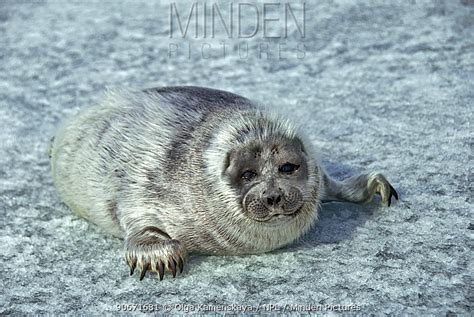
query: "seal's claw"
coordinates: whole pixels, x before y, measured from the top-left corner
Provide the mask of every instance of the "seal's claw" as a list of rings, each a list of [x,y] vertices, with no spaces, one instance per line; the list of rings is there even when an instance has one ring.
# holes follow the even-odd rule
[[[174,259],[172,258],[168,261],[169,267],[172,273],[174,279],[176,276],[176,263]]]
[[[156,264],[156,266],[155,270],[158,272],[160,281],[164,280],[163,279],[164,273],[164,266],[162,262],[160,261],[159,260]]]
[[[137,261],[136,258],[132,258],[130,262],[129,260],[130,271],[130,275],[131,277],[134,273],[134,269],[135,271]]]
[[[184,262],[181,256],[179,256],[178,259],[177,264],[179,271],[180,275],[183,271]]]
[[[145,275],[147,270],[149,269],[150,265],[148,262],[146,265],[145,263],[145,265],[141,271],[140,280],[140,281],[143,280],[143,279]]]
[[[396,200],[399,200],[399,197],[397,192],[390,184],[390,190],[391,196],[392,194],[394,198],[395,197]]]
[[[400,199],[398,197],[398,194],[394,188],[389,184],[389,189],[390,191],[388,197],[388,205],[390,208],[391,204],[391,199],[393,196],[396,200]]]
[[[371,200],[374,194],[379,194],[381,197],[382,204],[386,204],[387,206],[391,206],[391,199],[393,195],[398,201],[398,194],[393,187],[384,176],[380,173],[372,173],[369,177],[368,184],[369,200]]]
[[[126,259],[132,274],[137,266],[141,270],[140,279],[142,281],[148,271],[156,272],[159,277],[160,281],[163,280],[164,274],[166,270],[171,272],[173,277],[176,277],[178,269],[181,274],[183,270],[184,260],[187,255],[186,249],[180,241],[172,239],[164,240],[151,240],[155,237],[148,238],[149,240],[142,238],[137,242],[132,239],[126,241]]]

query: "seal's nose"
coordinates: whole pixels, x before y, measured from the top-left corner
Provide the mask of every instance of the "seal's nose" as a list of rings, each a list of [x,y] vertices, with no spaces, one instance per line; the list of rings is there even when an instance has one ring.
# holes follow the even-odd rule
[[[281,200],[282,200],[281,193],[282,192],[276,190],[265,192],[264,191],[262,199],[265,204],[270,207],[276,207],[280,206]]]

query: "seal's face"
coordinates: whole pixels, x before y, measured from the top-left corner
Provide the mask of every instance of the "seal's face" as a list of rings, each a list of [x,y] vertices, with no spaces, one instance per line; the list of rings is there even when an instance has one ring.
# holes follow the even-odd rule
[[[239,194],[244,213],[248,217],[256,221],[270,223],[279,223],[295,218],[303,206],[307,196],[308,167],[306,154],[300,141],[296,140],[285,140],[279,139],[256,143],[236,150],[230,153],[226,173],[230,180],[232,185]]]

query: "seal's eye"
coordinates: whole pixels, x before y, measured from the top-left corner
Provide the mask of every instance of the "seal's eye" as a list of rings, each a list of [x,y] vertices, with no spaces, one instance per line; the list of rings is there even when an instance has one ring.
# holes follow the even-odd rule
[[[299,165],[297,165],[289,163],[286,163],[281,166],[280,166],[279,170],[281,173],[285,173],[290,174],[297,170],[299,167]]]
[[[251,170],[247,170],[245,171],[241,174],[241,178],[247,181],[249,181],[256,177],[257,175],[257,173]]]

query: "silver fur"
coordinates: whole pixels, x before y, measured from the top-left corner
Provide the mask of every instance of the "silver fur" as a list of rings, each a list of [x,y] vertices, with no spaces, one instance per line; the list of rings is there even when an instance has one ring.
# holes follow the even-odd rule
[[[264,112],[247,99],[227,92],[197,87],[171,87],[137,91],[127,90],[108,92],[102,104],[84,110],[61,127],[54,140],[51,152],[54,182],[61,198],[72,210],[113,234],[125,239],[126,259],[132,270],[139,267],[142,279],[147,270],[158,272],[163,278],[163,269],[174,273],[182,268],[188,252],[215,254],[245,254],[266,252],[287,245],[305,233],[316,220],[318,207],[322,200],[339,200],[357,202],[369,201],[375,193],[381,193],[383,203],[390,203],[391,196],[397,194],[383,176],[377,172],[363,175],[341,182],[331,179],[315,159],[310,145],[291,123],[275,115]],[[258,153],[263,176],[247,187],[239,183],[239,166],[254,162],[243,155]],[[279,173],[276,158],[282,162],[289,156],[302,162],[292,176]],[[268,206],[260,199],[271,184],[283,198],[281,206]],[[275,154],[280,146],[283,154]]]

